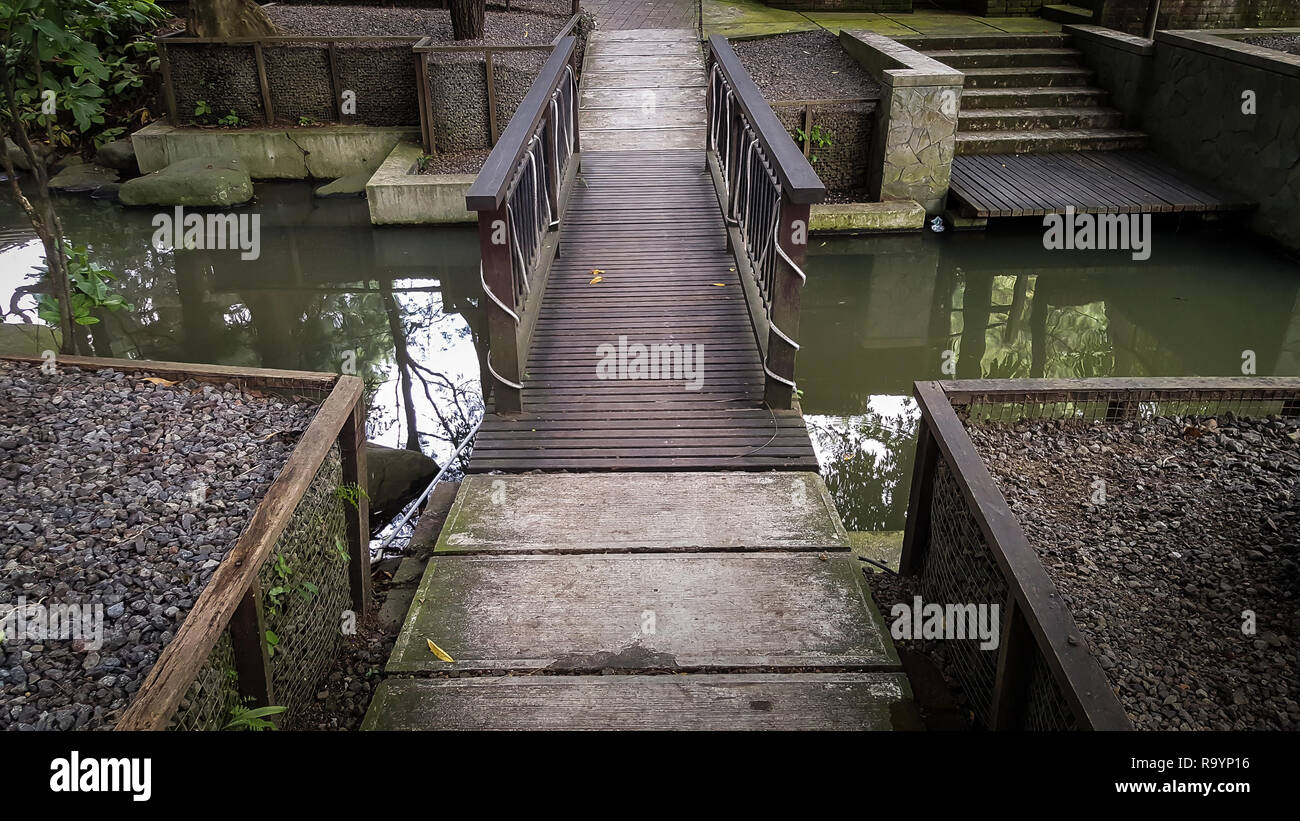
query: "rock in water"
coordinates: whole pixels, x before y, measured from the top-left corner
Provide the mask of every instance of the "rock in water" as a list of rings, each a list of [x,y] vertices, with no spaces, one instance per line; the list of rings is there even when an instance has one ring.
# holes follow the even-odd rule
[[[332,198],[361,197],[365,195],[366,185],[372,174],[365,172],[339,178],[314,190],[317,198]]]
[[[151,205],[208,207],[238,205],[249,201],[253,195],[252,181],[242,163],[236,159],[189,159],[173,163],[158,171],[130,180],[123,184],[119,194],[120,200],[127,205]]]
[[[391,448],[367,442],[366,447],[368,493],[372,528],[376,530],[400,513],[402,508],[424,490],[440,469],[438,464],[432,459],[417,451]]]
[[[132,174],[137,174],[139,169],[133,145],[129,139],[119,139],[102,144],[96,154],[96,162],[103,166]]]
[[[116,184],[119,176],[117,171],[93,164],[72,164],[67,166],[49,181],[50,190],[72,193],[94,192],[105,186]]]

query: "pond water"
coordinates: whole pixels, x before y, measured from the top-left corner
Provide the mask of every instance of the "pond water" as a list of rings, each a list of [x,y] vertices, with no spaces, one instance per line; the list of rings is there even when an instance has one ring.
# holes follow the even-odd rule
[[[911,398],[912,380],[946,378],[1241,375],[1243,351],[1253,351],[1258,375],[1300,375],[1300,267],[1249,236],[1187,229],[1157,231],[1151,260],[1137,263],[1121,252],[1043,251],[1040,229],[854,238],[814,238],[809,254],[798,367],[803,406],[826,479],[850,531],[903,528],[918,412]],[[370,386],[370,439],[397,447],[414,441],[441,462],[482,412],[481,379],[486,333],[478,283],[477,234],[472,228],[371,227],[363,200],[318,200],[304,183],[259,183],[255,211],[261,215],[261,256],[245,262],[236,251],[160,251],[150,247],[153,213],[75,197],[60,198],[60,213],[73,243],[91,247],[93,259],[121,276],[117,289],[135,306],[91,327],[98,355],[339,372],[354,369]],[[42,249],[9,197],[0,198],[0,306],[6,323],[20,322],[14,307],[33,315],[32,268],[41,263]],[[33,340],[22,343],[35,352],[50,345]]]

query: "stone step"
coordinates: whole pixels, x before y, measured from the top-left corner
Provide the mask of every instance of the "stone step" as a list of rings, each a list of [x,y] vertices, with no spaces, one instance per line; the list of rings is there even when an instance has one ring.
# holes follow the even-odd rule
[[[959,116],[959,132],[1023,131],[1053,129],[1111,129],[1123,127],[1124,114],[1114,108],[1094,106],[1078,107],[1043,107],[976,109],[963,109]]]
[[[386,668],[389,673],[425,674],[506,672],[596,674],[611,669],[627,672],[898,672],[901,667],[886,627],[869,594],[857,559],[850,553],[766,553],[725,553],[444,556],[432,557]],[[455,661],[440,660],[427,645],[431,640]]]
[[[1040,16],[1050,21],[1071,24],[1089,24],[1093,22],[1094,13],[1092,9],[1070,4],[1050,4],[1042,6]]]
[[[1142,132],[1122,129],[1051,129],[995,132],[960,132],[956,138],[956,155],[985,154],[1007,154],[1042,153],[1087,150],[1115,150],[1145,148],[1148,142],[1148,136]]]
[[[604,676],[522,676],[445,679],[390,679],[380,684],[363,723],[362,730],[838,730],[920,730],[907,677],[898,673],[815,673],[669,676],[608,675]]]
[[[815,472],[736,473],[566,473],[468,476],[462,483],[436,547],[438,553],[553,553],[712,550],[784,550],[847,551],[848,540],[825,484]],[[493,430],[479,435],[506,435]]]
[[[1091,87],[1054,87],[1032,86],[1019,88],[992,88],[984,89],[964,88],[962,92],[962,104],[964,108],[986,109],[1005,108],[1102,106],[1109,101],[1109,95],[1105,90]]]
[[[965,87],[974,89],[997,88],[1012,88],[1069,86],[1073,87],[1086,85],[1092,80],[1093,71],[1080,67],[999,67],[995,68],[979,68],[962,70],[965,75]]]
[[[1015,49],[977,49],[939,50],[925,52],[928,56],[950,67],[964,71],[975,68],[1054,66],[1059,67],[1080,67],[1082,52],[1069,48],[1019,48]]]
[[[1025,34],[962,34],[940,35],[902,36],[892,38],[909,47],[919,51],[934,50],[1043,48],[1055,48],[1067,46],[1070,41],[1069,35],[1044,33],[1029,33]]]

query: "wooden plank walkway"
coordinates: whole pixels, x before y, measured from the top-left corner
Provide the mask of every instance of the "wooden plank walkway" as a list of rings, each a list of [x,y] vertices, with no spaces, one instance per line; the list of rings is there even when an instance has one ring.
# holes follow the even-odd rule
[[[594,35],[587,61],[580,114],[582,144],[581,170],[562,222],[559,256],[552,265],[524,373],[523,414],[508,416],[489,414],[476,440],[470,471],[584,470],[817,470],[817,460],[798,410],[774,411],[763,405],[764,370],[735,261],[727,250],[725,228],[703,151],[703,98],[685,97],[704,82],[698,45],[688,32],[651,31],[643,42],[634,31]],[[653,378],[605,378],[597,367],[615,351],[630,365],[638,346],[682,346],[680,356]],[[590,89],[591,78],[617,74],[651,86],[656,104],[643,107],[630,89]],[[596,138],[637,150],[592,150]],[[699,75],[682,87],[656,77]],[[688,69],[663,67],[666,53]]]
[[[1064,213],[1069,206],[1077,213],[1155,213],[1247,210],[1255,205],[1235,193],[1179,169],[1149,151],[1084,151],[1059,153],[962,155],[954,158],[950,190],[965,217],[1020,217]]]

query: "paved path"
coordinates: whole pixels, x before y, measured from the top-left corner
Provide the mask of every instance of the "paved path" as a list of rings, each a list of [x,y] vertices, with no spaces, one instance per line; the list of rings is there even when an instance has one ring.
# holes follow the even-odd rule
[[[605,31],[627,29],[665,29],[670,28],[695,29],[698,24],[700,0],[584,0],[583,8],[595,16],[599,30]]]

